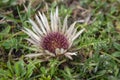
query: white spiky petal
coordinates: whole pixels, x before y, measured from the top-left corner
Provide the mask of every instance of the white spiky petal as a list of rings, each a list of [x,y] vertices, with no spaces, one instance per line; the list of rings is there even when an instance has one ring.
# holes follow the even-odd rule
[[[39,11],[37,16],[36,14],[35,16],[35,20],[36,18],[37,23],[34,21],[30,19],[29,18],[29,22],[30,22],[32,26],[32,30],[28,29],[29,28],[24,28],[23,31],[31,37],[28,39],[27,40],[37,47],[39,47],[38,52],[38,54],[34,53],[32,54],[28,54],[24,57],[31,57],[29,58],[34,57],[40,56],[47,57],[45,58],[52,56],[50,57],[60,56],[58,55],[63,55],[68,58],[71,59],[72,59],[72,56],[77,54],[75,53],[77,52],[67,52],[69,51],[67,50],[71,48],[73,41],[81,35],[81,33],[86,29],[83,29],[77,32],[77,29],[74,27],[77,22],[77,21],[70,25],[70,26],[69,28],[67,24],[67,20],[68,16],[67,15],[63,21],[63,23],[62,25],[59,17],[58,14],[58,8],[56,8],[56,12],[54,13],[52,13],[52,10],[50,16],[51,22],[50,24],[52,25],[49,25],[47,18],[43,12],[42,15]],[[69,45],[68,49],[67,49],[59,48],[61,49],[57,48],[55,49],[55,53],[49,52],[51,51],[45,50],[46,49],[42,48],[41,44],[42,38],[43,37],[52,32],[58,32],[64,35],[68,41],[69,43]],[[40,50],[41,49],[43,50]]]

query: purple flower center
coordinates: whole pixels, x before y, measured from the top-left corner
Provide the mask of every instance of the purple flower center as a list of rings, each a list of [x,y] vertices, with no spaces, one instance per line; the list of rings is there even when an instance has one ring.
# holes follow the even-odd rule
[[[62,49],[60,48],[67,49],[69,45],[67,38],[63,35],[58,32],[53,32],[51,33],[50,33],[42,39],[42,45],[41,43],[42,47],[43,48],[53,53],[55,53],[56,48]]]

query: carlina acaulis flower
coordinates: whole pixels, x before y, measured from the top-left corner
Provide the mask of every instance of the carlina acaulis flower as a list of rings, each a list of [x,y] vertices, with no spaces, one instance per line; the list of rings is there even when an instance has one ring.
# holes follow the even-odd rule
[[[47,18],[44,13],[42,13],[38,12],[38,15],[35,15],[35,19],[37,20],[34,21],[30,19],[29,18],[29,22],[30,22],[32,26],[32,30],[27,28],[24,28],[23,31],[27,34],[28,34],[30,38],[26,39],[35,46],[37,50],[37,53],[29,54],[25,55],[25,57],[38,57],[45,58],[50,59],[48,58],[55,57],[64,56],[70,59],[72,59],[73,54],[74,55],[76,55],[77,52],[69,52],[69,51],[71,48],[74,40],[80,36],[81,34],[85,29],[83,27],[83,29],[79,31],[74,27],[77,22],[76,21],[72,24],[69,27],[67,24],[67,17],[68,19],[67,15],[63,21],[63,23],[62,25],[59,17],[58,14],[58,7],[57,7],[55,12],[53,14],[51,10],[50,19],[50,24],[47,19]]]

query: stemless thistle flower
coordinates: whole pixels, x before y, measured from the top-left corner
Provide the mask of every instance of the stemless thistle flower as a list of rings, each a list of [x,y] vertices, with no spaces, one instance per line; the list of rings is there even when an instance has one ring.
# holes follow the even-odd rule
[[[38,12],[38,15],[35,16],[35,18],[37,22],[35,23],[33,20],[29,19],[29,21],[32,25],[32,30],[28,29],[29,28],[24,28],[24,30],[23,31],[28,34],[30,38],[28,39],[27,40],[37,47],[37,53],[38,51],[37,55],[36,53],[26,55],[26,57],[35,57],[40,56],[44,58],[48,58],[53,57],[61,56],[63,55],[69,58],[70,59],[72,59],[71,55],[76,55],[76,52],[69,52],[70,47],[71,48],[73,41],[86,29],[83,29],[77,32],[77,29],[75,28],[74,27],[76,23],[77,22],[75,22],[68,27],[67,22],[67,15],[65,18],[63,22],[63,23],[62,25],[59,17],[58,14],[58,8],[56,8],[56,10],[54,14],[53,14],[51,10],[51,14],[50,17],[51,23],[50,21],[51,25],[52,26],[50,26],[48,21],[45,15],[43,14],[45,13],[40,14],[42,13]]]

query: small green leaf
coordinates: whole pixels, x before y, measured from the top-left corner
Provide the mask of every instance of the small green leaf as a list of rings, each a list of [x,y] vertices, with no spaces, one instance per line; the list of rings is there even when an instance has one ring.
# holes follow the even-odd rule
[[[14,71],[10,62],[9,60],[7,63],[7,66],[11,74],[10,73],[11,77],[12,77],[14,73]]]
[[[14,66],[15,72],[17,77],[18,76],[19,77],[20,76],[24,73],[25,75],[24,70],[25,72],[24,66],[24,62],[22,61],[18,61],[20,62],[16,62]]]
[[[120,57],[120,51],[115,51],[117,52],[112,53],[112,56],[116,57]]]
[[[116,49],[120,51],[120,44],[115,42],[113,45]]]
[[[33,70],[35,67],[36,66],[31,63],[30,62],[27,66],[27,69],[25,77],[28,78],[30,78],[31,74],[32,76]]]
[[[9,33],[11,28],[12,27],[8,26],[1,32],[6,34]]]
[[[18,42],[18,40],[14,38],[7,40],[2,44],[5,48],[5,49],[16,48],[17,48]]]
[[[47,73],[47,69],[46,71],[45,67],[41,67],[40,70],[42,73],[42,74],[46,74]]]

